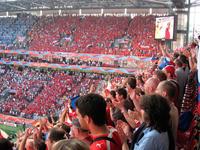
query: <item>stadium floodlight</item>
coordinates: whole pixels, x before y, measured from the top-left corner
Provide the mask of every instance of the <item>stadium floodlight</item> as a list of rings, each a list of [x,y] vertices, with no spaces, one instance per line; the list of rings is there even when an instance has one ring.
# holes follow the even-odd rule
[[[165,1],[151,0],[142,0],[145,2],[149,2],[157,4],[165,5],[166,6],[167,5],[168,6],[173,4],[173,2],[169,0],[170,1]]]

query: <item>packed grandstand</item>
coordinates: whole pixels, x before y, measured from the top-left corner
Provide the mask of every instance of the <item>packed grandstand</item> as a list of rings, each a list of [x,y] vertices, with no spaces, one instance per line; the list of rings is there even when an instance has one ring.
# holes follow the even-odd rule
[[[199,138],[200,134],[200,106],[198,100],[198,61],[199,39],[194,37],[192,41],[183,45],[173,48],[167,38],[159,40],[154,38],[157,31],[156,19],[161,16],[169,16],[165,14],[148,14],[126,15],[74,15],[70,14],[60,15],[36,15],[21,12],[14,16],[0,17],[0,150],[16,149],[21,150],[98,150],[173,150],[177,149],[188,150],[196,150],[200,148]],[[22,5],[6,4],[22,9]],[[179,7],[180,3],[172,1],[175,6]]]

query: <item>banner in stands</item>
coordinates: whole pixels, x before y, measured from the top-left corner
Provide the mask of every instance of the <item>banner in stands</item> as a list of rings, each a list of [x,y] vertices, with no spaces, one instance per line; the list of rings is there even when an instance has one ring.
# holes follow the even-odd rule
[[[46,52],[41,51],[37,51],[19,50],[0,50],[0,53],[11,54],[20,55],[18,54],[25,55],[29,55],[33,57],[38,57],[40,58],[48,56],[49,57],[61,58],[63,57],[70,58],[74,58],[74,57],[83,59],[100,60],[105,60],[112,61],[110,60],[127,61],[151,61],[153,57],[143,58],[135,56],[129,56],[113,55],[95,54],[80,53],[76,53],[58,52],[50,52],[46,51]]]
[[[71,107],[75,110],[76,109],[76,105],[75,104],[77,100],[78,100],[80,96],[79,95],[72,98],[71,99]]]
[[[24,124],[22,123],[31,124],[34,122],[35,122],[35,120],[22,118],[18,117],[11,116],[7,115],[0,114],[0,119],[2,124],[5,124],[5,121],[9,122],[8,121],[11,123],[8,125],[14,126],[12,125],[17,123],[18,124]],[[7,125],[9,124],[7,123],[6,123]]]
[[[86,72],[104,73],[110,73],[127,74],[133,74],[135,73],[135,69],[118,68],[101,67],[82,66],[74,65],[57,64],[41,63],[28,62],[14,61],[10,61],[1,59],[0,62],[0,64],[10,65],[21,66],[31,67],[46,68],[58,69],[67,70],[77,71]]]

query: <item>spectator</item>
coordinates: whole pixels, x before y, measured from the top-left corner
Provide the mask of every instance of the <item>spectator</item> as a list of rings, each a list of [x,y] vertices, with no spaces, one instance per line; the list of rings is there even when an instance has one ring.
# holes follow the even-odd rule
[[[174,85],[172,81],[163,81],[161,82],[160,82],[157,88],[156,93],[157,93],[166,98],[168,103],[170,107],[170,127],[171,125],[174,140],[176,141],[177,134],[178,124],[179,115],[178,110],[174,103],[175,100],[176,102],[177,95],[176,90],[177,92],[177,87]]]
[[[167,77],[165,73],[161,70],[155,70],[153,76],[154,77],[159,79],[160,81],[160,82],[168,79],[167,78]]]
[[[139,88],[143,88],[144,84],[144,81],[142,75],[139,75],[137,78],[137,85]]]
[[[133,110],[133,106],[134,108],[132,101],[128,100],[127,99],[127,93],[126,89],[122,88],[118,88],[120,89],[117,89],[116,94],[116,101],[122,103],[122,104],[124,107],[126,111],[131,110]],[[121,108],[115,107],[111,110],[111,113],[112,117],[114,123],[116,123],[117,120],[121,120],[126,121],[126,120],[123,115],[120,109]],[[115,105],[113,106],[117,106],[115,104],[115,101],[111,102]]]
[[[143,150],[147,149],[156,150],[174,150],[175,148],[173,137],[170,136],[171,134],[169,126],[170,113],[169,115],[170,108],[168,104],[166,99],[161,96],[157,95],[153,94],[155,95],[150,95],[144,96],[141,100],[141,112],[142,118],[145,124],[145,126],[138,136],[134,138],[132,145],[132,149],[137,150]]]
[[[151,94],[155,93],[155,91],[159,83],[160,82],[158,78],[150,77],[152,78],[150,78],[145,82],[144,87],[145,94]]]
[[[66,139],[66,136],[64,130],[60,128],[53,128],[49,131],[48,136],[48,138],[46,143],[48,148],[48,150],[52,150],[52,148],[53,144],[57,142],[58,141],[65,139]]]
[[[168,80],[169,79],[175,79],[176,75],[175,77],[175,67],[172,65],[168,65],[162,69],[165,74],[166,74]]]
[[[97,94],[95,94],[91,93],[81,97],[79,99],[76,103],[76,107],[77,107],[76,111],[77,115],[78,118],[82,128],[90,131],[92,136],[93,142],[90,146],[90,150],[97,150],[95,149],[104,150],[109,150],[107,149],[114,150],[120,150],[122,146],[119,136],[117,132],[114,128],[110,127],[106,127],[105,122],[106,124],[106,103],[103,97]]]
[[[179,99],[182,101],[184,93],[185,87],[187,80],[188,77],[186,73],[183,69],[183,64],[180,59],[176,59],[175,62],[175,66],[176,70],[175,71],[176,79],[179,85]]]
[[[80,140],[88,144],[91,144],[92,142],[92,140],[90,136],[89,135],[89,131],[81,128],[81,126],[78,120],[79,119],[75,119],[73,120],[72,120],[71,135],[72,138],[75,138]]]

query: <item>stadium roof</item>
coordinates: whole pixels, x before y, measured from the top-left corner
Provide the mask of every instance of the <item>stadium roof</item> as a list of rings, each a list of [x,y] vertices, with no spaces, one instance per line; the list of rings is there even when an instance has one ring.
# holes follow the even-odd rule
[[[34,10],[63,9],[81,9],[102,8],[160,8],[179,7],[184,7],[185,1],[189,1],[187,0],[0,0],[0,12],[5,11],[3,12],[10,11],[18,11],[29,10],[27,11]],[[200,3],[200,0],[189,0],[192,2],[196,3],[196,4]]]

